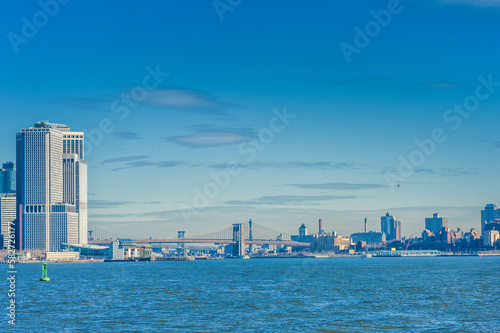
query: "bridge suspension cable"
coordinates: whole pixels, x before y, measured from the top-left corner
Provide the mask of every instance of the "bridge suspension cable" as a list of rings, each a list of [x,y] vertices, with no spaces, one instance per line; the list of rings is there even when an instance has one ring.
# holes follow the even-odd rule
[[[228,240],[232,240],[232,232],[233,228],[234,227],[231,226],[223,228],[217,230],[201,234],[195,235],[196,236],[184,237],[187,239],[215,239]]]
[[[276,240],[277,237],[281,235],[281,239],[284,240],[289,240],[291,239],[291,235],[269,228],[254,222],[252,222],[253,237],[256,241],[256,233],[270,237],[271,238],[264,238],[267,239],[271,239]],[[249,227],[249,223],[246,223],[246,225],[247,231]]]
[[[88,227],[89,235],[96,240],[101,240],[116,239],[120,238],[135,239],[139,239],[141,238],[136,236],[134,237],[127,235],[117,233],[102,229],[89,225]]]

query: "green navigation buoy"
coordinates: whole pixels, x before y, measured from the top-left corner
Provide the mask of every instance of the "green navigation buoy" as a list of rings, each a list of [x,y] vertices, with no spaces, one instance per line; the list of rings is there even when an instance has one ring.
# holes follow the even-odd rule
[[[42,266],[42,278],[41,276],[40,281],[42,281],[46,282],[50,281],[50,279],[47,275],[47,265],[45,262]]]

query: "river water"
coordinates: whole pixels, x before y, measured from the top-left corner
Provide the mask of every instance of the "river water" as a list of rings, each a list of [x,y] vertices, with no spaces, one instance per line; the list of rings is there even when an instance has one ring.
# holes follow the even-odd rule
[[[431,257],[427,258],[370,258],[263,259],[174,262],[136,262],[61,264],[48,264],[49,282],[40,282],[41,264],[16,264],[16,326],[8,324],[8,281],[2,284],[2,332],[436,332],[500,332],[500,308],[498,295],[500,282],[500,257]],[[6,275],[9,267],[1,265]]]

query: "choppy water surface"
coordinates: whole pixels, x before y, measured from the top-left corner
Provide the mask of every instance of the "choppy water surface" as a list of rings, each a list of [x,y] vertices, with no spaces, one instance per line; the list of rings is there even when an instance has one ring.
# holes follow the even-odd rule
[[[500,257],[437,258],[384,258],[262,259],[177,262],[155,262],[60,264],[48,264],[50,283],[39,282],[41,264],[18,265],[16,298],[17,306],[16,326],[12,329],[7,323],[7,282],[3,282],[2,301],[2,331],[31,332],[230,332],[426,332],[500,332],[500,307],[498,301],[498,289],[500,278]],[[0,265],[5,273],[8,266]]]

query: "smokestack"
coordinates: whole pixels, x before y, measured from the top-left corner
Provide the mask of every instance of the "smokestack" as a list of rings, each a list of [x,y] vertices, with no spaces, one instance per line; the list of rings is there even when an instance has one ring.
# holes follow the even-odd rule
[[[319,234],[322,234],[323,231],[322,226],[322,221],[323,220],[319,219]]]
[[[365,218],[364,225],[364,231],[366,234],[367,230],[367,218]]]

